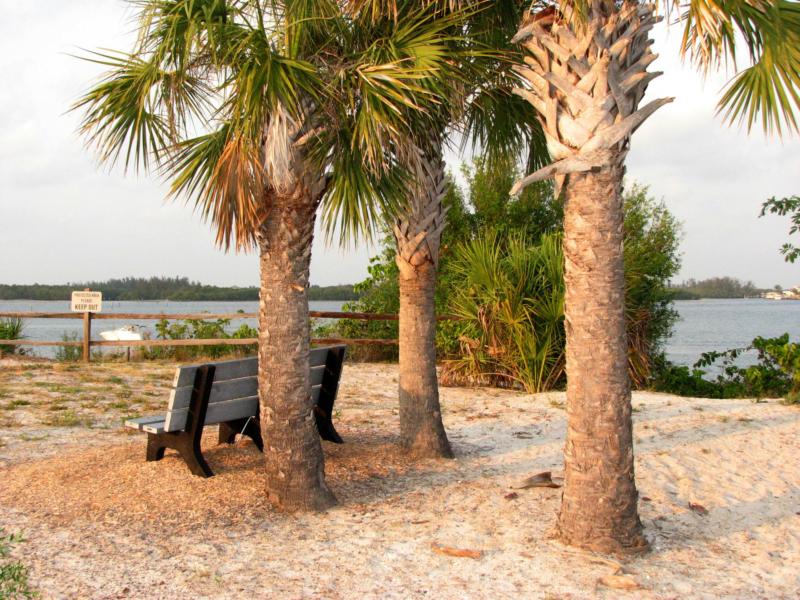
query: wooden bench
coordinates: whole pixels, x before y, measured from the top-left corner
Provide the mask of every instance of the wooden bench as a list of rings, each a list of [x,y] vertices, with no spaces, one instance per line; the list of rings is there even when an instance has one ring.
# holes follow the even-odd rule
[[[177,367],[166,414],[142,417],[126,421],[125,426],[147,433],[146,461],[162,460],[166,448],[176,449],[194,475],[209,477],[214,474],[202,455],[200,444],[204,426],[219,424],[219,443],[233,443],[237,434],[248,435],[262,452],[263,446],[260,430],[258,388],[258,358],[243,359]],[[322,438],[337,443],[343,443],[332,422],[332,414],[345,354],[345,345],[312,349],[309,356],[311,391],[317,427]]]

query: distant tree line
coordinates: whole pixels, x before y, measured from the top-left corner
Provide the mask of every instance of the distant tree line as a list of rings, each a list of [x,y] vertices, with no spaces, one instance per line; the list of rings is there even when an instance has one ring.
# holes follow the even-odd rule
[[[689,279],[679,284],[671,286],[674,299],[682,300],[706,298],[741,298],[757,296],[761,291],[750,281],[743,282],[735,278],[729,277],[715,277],[702,280]]]
[[[207,285],[192,281],[185,277],[157,277],[143,278],[127,277],[99,282],[68,283],[61,285],[36,284],[30,285],[16,285],[0,284],[0,300],[69,300],[72,291],[86,288],[103,293],[104,300],[117,301],[169,300],[174,301],[257,301],[259,297],[258,287],[222,287]],[[336,300],[347,301],[356,300],[358,296],[352,285],[318,286],[310,286],[309,300]]]

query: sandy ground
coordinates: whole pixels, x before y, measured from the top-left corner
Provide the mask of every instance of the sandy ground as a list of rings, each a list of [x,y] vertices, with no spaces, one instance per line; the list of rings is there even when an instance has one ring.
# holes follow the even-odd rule
[[[45,598],[290,598],[800,598],[800,409],[769,402],[697,400],[650,393],[634,393],[637,480],[641,496],[640,511],[653,551],[621,565],[637,591],[608,588],[598,581],[618,569],[609,559],[572,550],[549,538],[559,505],[560,489],[511,489],[523,478],[541,471],[563,472],[561,452],[565,428],[564,394],[534,395],[487,388],[442,388],[445,422],[457,456],[456,460],[412,462],[396,450],[396,365],[347,364],[334,420],[347,444],[325,444],[327,480],[342,503],[324,515],[276,514],[263,499],[259,454],[248,440],[229,447],[215,447],[211,427],[205,445],[207,459],[218,475],[208,480],[195,478],[173,454],[158,463],[144,462],[144,437],[119,428],[124,417],[162,410],[171,378],[171,365],[133,364],[74,365],[0,360],[0,528],[24,533],[26,540],[14,554],[30,567],[32,582]],[[480,558],[453,557],[434,552],[434,544],[482,552]]]

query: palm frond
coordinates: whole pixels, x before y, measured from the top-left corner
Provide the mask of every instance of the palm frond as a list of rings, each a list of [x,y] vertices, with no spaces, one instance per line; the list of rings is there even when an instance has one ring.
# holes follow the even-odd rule
[[[718,105],[718,113],[723,113],[726,120],[745,124],[749,132],[759,120],[764,132],[782,135],[784,128],[796,132],[800,131],[795,113],[800,107],[800,48],[796,47],[784,49],[785,56],[777,60],[773,56],[771,51],[765,50],[754,64],[736,75],[727,87]]]
[[[132,163],[147,167],[152,159],[158,160],[171,146],[171,128],[158,103],[165,96],[157,92],[165,81],[173,99],[182,90],[171,85],[170,75],[153,63],[128,54],[109,51],[91,53],[83,59],[112,68],[105,78],[75,103],[71,109],[86,111],[80,127],[80,132],[87,137],[89,144],[97,148],[101,162],[115,163],[123,152],[126,170]]]
[[[264,179],[259,143],[245,136],[230,123],[226,123],[214,132],[182,142],[167,169],[172,176],[171,194],[195,200],[195,204],[205,220],[213,223],[217,232],[217,243],[227,250],[232,246],[239,250],[247,250],[254,246],[256,234],[268,208],[265,198],[266,185]]]
[[[371,240],[374,233],[383,221],[384,215],[394,213],[399,205],[405,198],[405,190],[409,184],[408,175],[403,168],[396,164],[385,167],[379,174],[364,168],[360,155],[342,143],[331,158],[330,177],[321,215],[326,237],[331,242],[337,230],[339,235],[338,243],[343,246],[350,242],[357,243],[359,239]],[[345,132],[342,137],[350,137]]]
[[[676,2],[667,5],[679,13],[679,20],[683,22],[682,55],[687,56],[704,72],[722,65],[737,65],[737,50],[743,45],[749,56],[750,66],[737,73],[727,87],[718,105],[718,110],[730,122],[745,123],[749,131],[759,120],[765,132],[781,135],[785,129],[795,132],[800,131],[794,112],[800,108],[800,4],[792,0],[765,0],[752,2],[739,0],[692,0],[684,7]]]

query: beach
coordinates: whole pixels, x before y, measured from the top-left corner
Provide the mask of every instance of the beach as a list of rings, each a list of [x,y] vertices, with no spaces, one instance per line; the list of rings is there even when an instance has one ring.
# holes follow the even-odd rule
[[[341,504],[324,514],[286,515],[273,510],[264,497],[260,454],[249,440],[217,447],[215,426],[207,428],[203,452],[216,475],[208,480],[194,477],[172,451],[160,462],[144,462],[145,436],[121,427],[126,417],[163,412],[175,365],[167,363],[105,363],[85,365],[18,358],[0,360],[0,528],[25,535],[12,553],[31,569],[31,583],[46,598],[550,598],[796,598],[800,592],[800,468],[797,460],[800,408],[768,401],[695,399],[645,392],[633,392],[636,471],[641,516],[651,551],[629,558],[599,556],[566,547],[551,537],[562,493],[559,488],[519,487],[527,477],[548,470],[560,482],[566,418],[564,392],[532,395],[493,388],[441,388],[443,415],[456,459],[412,461],[397,446],[397,364],[346,364],[333,419],[346,444],[324,443],[327,482]]]

